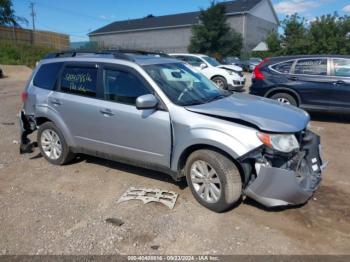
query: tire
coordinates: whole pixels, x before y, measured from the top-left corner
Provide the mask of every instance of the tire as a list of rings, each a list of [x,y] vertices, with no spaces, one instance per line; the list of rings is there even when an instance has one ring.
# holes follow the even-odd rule
[[[219,88],[226,90],[228,89],[228,85],[226,80],[225,78],[220,76],[215,76],[217,77],[213,77],[212,80]]]
[[[242,180],[239,171],[234,163],[229,158],[218,152],[211,150],[199,150],[194,152],[188,157],[185,168],[186,179],[193,195],[200,204],[215,212],[223,212],[229,209],[240,200],[242,193]],[[200,167],[201,163],[205,165],[208,164],[207,169],[209,175],[215,173],[209,181],[204,181],[200,183],[201,180],[197,173],[202,169]],[[213,183],[220,192],[219,195],[212,185]],[[205,189],[205,187],[212,188],[209,190]],[[206,197],[206,192],[208,192],[208,197]]]
[[[285,93],[279,93],[272,95],[270,98],[278,101],[282,103],[289,104],[297,107],[298,106],[297,102],[294,97],[289,94]]]
[[[56,127],[54,123],[50,122],[46,122],[39,127],[38,132],[37,139],[39,148],[42,155],[46,160],[52,164],[57,165],[63,165],[68,163],[74,158],[74,154],[70,150],[60,130]],[[54,144],[55,149],[52,148]],[[61,149],[58,155],[59,150],[57,149]],[[50,137],[51,134],[51,139]]]

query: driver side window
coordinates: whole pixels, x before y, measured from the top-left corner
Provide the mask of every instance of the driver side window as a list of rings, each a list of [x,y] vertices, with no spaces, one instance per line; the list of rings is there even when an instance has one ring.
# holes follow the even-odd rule
[[[104,99],[110,101],[122,103],[126,104],[135,105],[137,97],[147,94],[151,93],[147,87],[140,81],[138,77],[131,73],[126,71],[111,69],[105,69],[103,72],[104,94]]]

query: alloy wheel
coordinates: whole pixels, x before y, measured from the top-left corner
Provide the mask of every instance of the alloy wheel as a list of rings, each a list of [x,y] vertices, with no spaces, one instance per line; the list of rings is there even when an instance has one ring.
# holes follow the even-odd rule
[[[191,181],[197,195],[201,198],[208,203],[216,203],[220,199],[221,193],[221,183],[219,178],[214,168],[210,164],[205,161],[201,160],[197,160],[192,164],[190,174]]]
[[[219,79],[218,79],[214,81],[215,83],[220,89],[224,89],[225,85],[224,81],[223,81]]]
[[[291,104],[289,100],[285,98],[279,97],[281,98],[277,98],[276,100],[281,103],[290,105]]]
[[[43,150],[43,151],[47,157],[53,160],[55,160],[59,159],[62,153],[62,145],[59,137],[57,133],[51,129],[47,129],[42,132],[41,137],[41,146]]]

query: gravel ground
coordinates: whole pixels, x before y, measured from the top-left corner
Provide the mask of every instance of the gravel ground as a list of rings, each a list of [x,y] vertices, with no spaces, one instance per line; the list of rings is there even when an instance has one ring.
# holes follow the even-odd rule
[[[163,174],[88,156],[81,156],[70,165],[59,167],[51,165],[41,157],[38,150],[29,155],[19,155],[18,144],[18,125],[16,116],[21,106],[20,93],[31,70],[24,67],[1,66],[9,77],[0,81],[0,254],[209,254],[350,254],[350,189],[349,164],[350,154],[350,121],[349,117],[313,115],[312,129],[321,135],[324,147],[324,157],[330,161],[322,185],[313,198],[306,205],[294,208],[267,210],[251,200],[246,200],[236,208],[223,214],[216,214],[200,206],[194,199],[185,183],[176,183]],[[170,210],[164,205],[157,203],[144,204],[140,201],[132,201],[116,204],[117,199],[131,186],[157,188],[179,192],[179,197],[174,209]],[[122,220],[123,224],[118,226],[105,222],[108,217]]]

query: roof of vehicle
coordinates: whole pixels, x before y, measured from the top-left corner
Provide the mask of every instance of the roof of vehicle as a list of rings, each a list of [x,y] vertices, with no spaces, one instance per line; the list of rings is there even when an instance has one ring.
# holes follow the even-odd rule
[[[154,64],[177,63],[180,61],[166,54],[162,53],[142,51],[128,50],[106,50],[108,51],[96,52],[82,52],[70,51],[55,53],[50,53],[44,58],[45,62],[49,60],[53,62],[56,61],[83,61],[90,62],[95,61],[104,62],[109,59],[112,62],[117,60],[122,60],[137,64],[141,66]]]
[[[292,55],[288,56],[282,56],[270,57],[268,62],[282,61],[285,60],[299,59],[310,58],[326,58],[330,57],[339,58],[350,58],[350,56],[348,55]]]
[[[188,56],[203,57],[208,57],[208,55],[202,54],[198,54],[182,53],[172,53],[168,55],[171,56]]]

